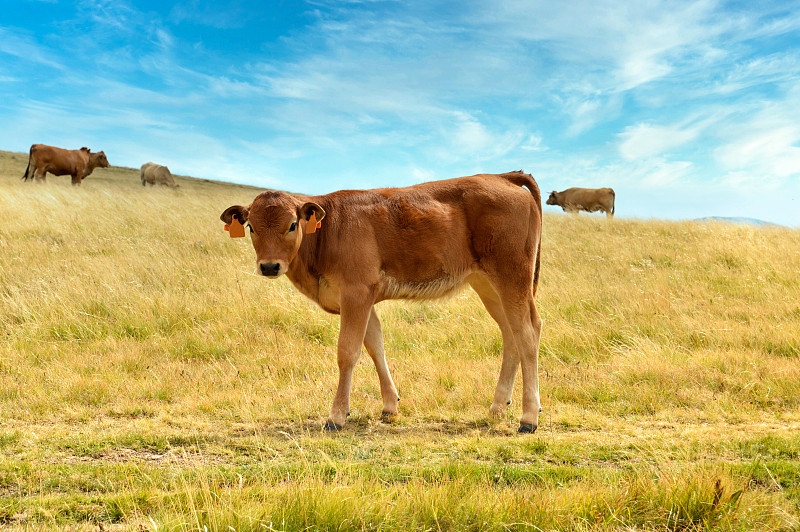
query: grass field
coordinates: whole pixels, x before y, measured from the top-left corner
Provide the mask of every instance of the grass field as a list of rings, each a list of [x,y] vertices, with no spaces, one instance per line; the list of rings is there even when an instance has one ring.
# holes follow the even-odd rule
[[[501,334],[470,290],[440,303],[386,302],[379,305],[390,366],[401,396],[399,421],[381,424],[378,380],[368,356],[363,356],[354,376],[351,417],[341,434],[321,431],[335,391],[338,319],[319,310],[284,280],[270,281],[254,276],[254,253],[248,239],[229,239],[217,217],[227,205],[251,202],[257,189],[178,177],[181,189],[142,188],[136,169],[100,169],[74,189],[67,178],[49,176],[46,184],[20,182],[28,155],[0,152],[0,415],[0,528],[95,530],[593,530],[800,530],[800,230],[685,222],[645,221],[545,213],[539,309],[545,321],[540,360],[543,413],[535,435],[517,436],[519,389],[505,421],[490,420],[488,410],[499,370]]]

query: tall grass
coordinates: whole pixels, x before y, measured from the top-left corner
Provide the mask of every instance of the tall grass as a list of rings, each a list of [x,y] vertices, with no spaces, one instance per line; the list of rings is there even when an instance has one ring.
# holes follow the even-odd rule
[[[545,214],[541,285],[538,302],[545,321],[540,362],[543,413],[535,436],[516,436],[518,394],[506,420],[496,422],[486,415],[499,369],[500,333],[471,291],[437,303],[387,302],[379,306],[390,365],[401,395],[400,418],[392,425],[380,423],[380,389],[368,356],[356,369],[351,416],[342,434],[326,435],[321,430],[336,384],[335,347],[339,321],[316,308],[284,280],[272,282],[256,277],[250,243],[226,237],[217,216],[227,205],[250,202],[257,189],[179,177],[180,190],[141,188],[135,169],[97,169],[79,189],[52,175],[45,184],[20,183],[27,156],[2,152],[0,160],[0,351],[0,525],[21,528],[224,530],[538,530],[800,530],[800,231],[718,224]]]

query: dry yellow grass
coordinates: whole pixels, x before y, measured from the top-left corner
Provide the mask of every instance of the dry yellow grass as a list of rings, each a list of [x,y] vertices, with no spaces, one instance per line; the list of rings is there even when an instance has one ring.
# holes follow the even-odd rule
[[[494,423],[486,416],[499,369],[500,334],[474,294],[468,291],[442,303],[388,302],[380,305],[388,357],[401,397],[401,419],[393,425],[380,424],[380,392],[371,362],[363,359],[356,371],[350,420],[343,434],[325,435],[321,430],[336,383],[335,344],[339,322],[307,301],[285,281],[271,282],[255,276],[249,242],[229,239],[217,217],[226,206],[251,201],[256,189],[178,177],[179,190],[141,188],[136,169],[96,170],[79,189],[52,175],[46,184],[21,183],[27,155],[1,152],[0,167],[0,355],[0,522],[6,527],[192,529],[259,530],[530,529],[591,530],[800,529],[800,231],[689,222],[642,221],[546,213],[539,304],[545,321],[541,360],[543,415],[536,435],[517,437],[515,404],[504,422]]]

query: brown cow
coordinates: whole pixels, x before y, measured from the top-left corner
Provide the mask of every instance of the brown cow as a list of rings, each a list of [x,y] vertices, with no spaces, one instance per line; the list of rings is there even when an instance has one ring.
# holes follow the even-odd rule
[[[171,188],[179,188],[180,185],[176,184],[168,167],[150,162],[143,164],[140,170],[140,176],[143,187],[147,184],[153,185],[157,184],[167,186]]]
[[[429,299],[448,295],[466,284],[471,285],[501,329],[503,341],[502,365],[490,413],[500,417],[510,402],[516,371],[521,364],[523,385],[522,415],[519,432],[536,431],[540,409],[538,373],[538,352],[542,322],[534,302],[539,273],[542,212],[539,188],[531,176],[520,171],[497,175],[488,174],[424,183],[405,188],[339,191],[319,196],[297,196],[278,191],[262,192],[249,206],[231,206],[220,215],[227,225],[235,218],[248,226],[256,255],[257,273],[272,278],[285,274],[301,292],[329,312],[341,315],[337,355],[340,381],[325,430],[340,430],[349,411],[352,374],[363,344],[374,362],[380,382],[384,420],[391,420],[398,412],[398,394],[385,359],[381,326],[374,305],[386,299]]]
[[[599,211],[605,212],[607,217],[613,217],[615,210],[614,206],[615,202],[615,193],[613,189],[609,188],[600,188],[596,189],[582,188],[570,188],[560,192],[552,191],[545,204],[561,206],[564,212],[574,212],[585,211],[591,213]]]
[[[83,147],[79,150],[68,150],[42,144],[33,144],[30,149],[29,162],[24,175],[22,176],[22,180],[35,179],[39,181],[45,181],[47,172],[57,175],[71,175],[73,185],[80,185],[82,180],[92,173],[96,167],[104,168],[109,167],[109,163],[103,151],[93,153],[88,148]]]

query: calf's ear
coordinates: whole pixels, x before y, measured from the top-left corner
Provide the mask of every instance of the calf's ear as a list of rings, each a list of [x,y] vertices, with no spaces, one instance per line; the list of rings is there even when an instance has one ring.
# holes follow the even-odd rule
[[[298,209],[298,217],[308,221],[313,213],[317,222],[321,221],[325,216],[326,214],[323,208],[317,204],[313,202],[308,202],[301,205]]]
[[[230,224],[235,214],[240,223],[244,224],[247,220],[249,215],[249,207],[247,206],[235,205],[237,206],[232,206],[224,210],[222,214],[221,213],[220,218],[225,224]]]

